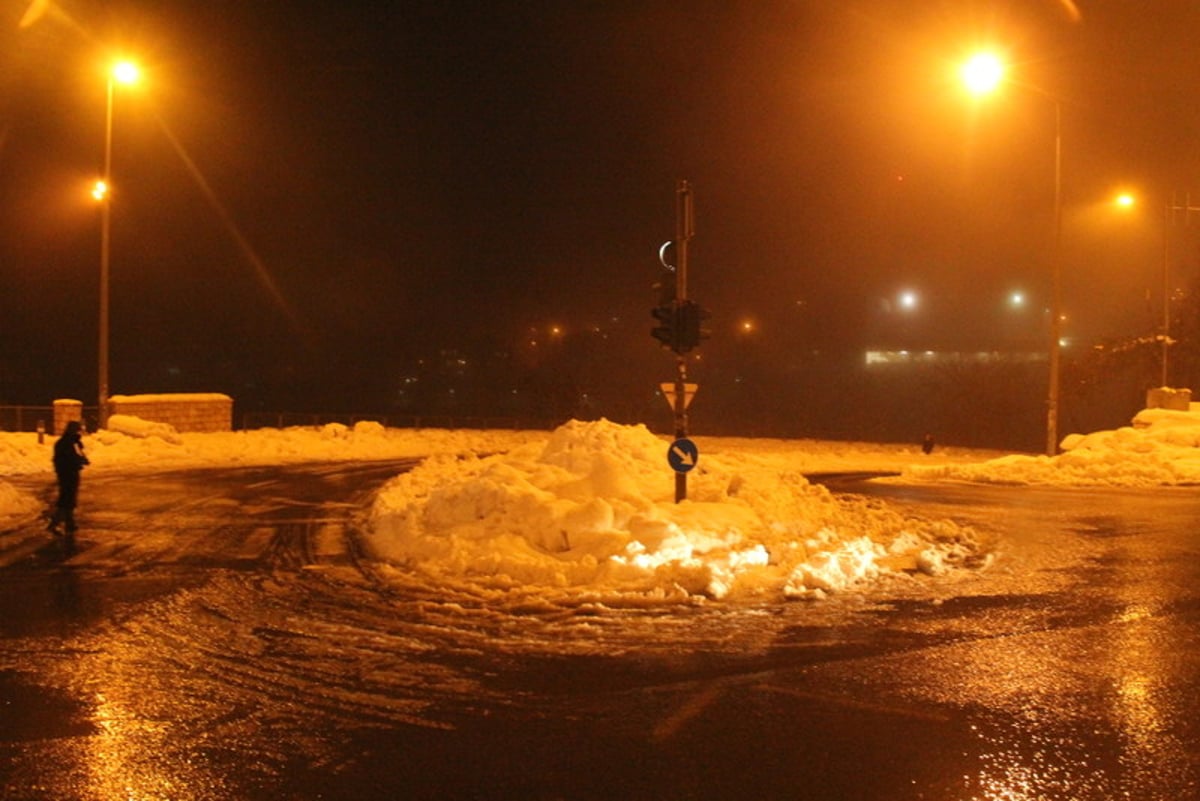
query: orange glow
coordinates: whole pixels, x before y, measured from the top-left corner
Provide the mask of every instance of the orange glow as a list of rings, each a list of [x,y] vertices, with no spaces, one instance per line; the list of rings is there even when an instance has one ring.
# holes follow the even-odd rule
[[[102,180],[97,180],[93,186],[91,193],[93,198],[97,201],[104,201],[108,195],[108,186],[106,182]]]
[[[972,94],[980,95],[989,93],[995,90],[1004,79],[1005,71],[1005,66],[1000,57],[993,53],[983,52],[973,56],[962,66],[960,74],[965,85]]]
[[[122,60],[113,64],[110,71],[111,77],[119,83],[129,85],[137,82],[140,78],[140,70],[136,64],[127,60]]]

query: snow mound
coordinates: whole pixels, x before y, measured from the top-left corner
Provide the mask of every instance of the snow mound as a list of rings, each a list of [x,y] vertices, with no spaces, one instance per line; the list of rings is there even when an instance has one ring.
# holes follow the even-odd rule
[[[154,422],[130,415],[112,415],[109,419],[106,429],[97,434],[102,440],[113,433],[140,439],[155,437],[167,443],[176,445],[181,442],[179,433],[171,424],[160,422]]]
[[[42,442],[38,443],[38,435],[33,433],[7,433],[0,436],[0,475],[10,476],[31,474],[50,470],[52,466],[52,445],[55,438],[48,435],[44,436]]]
[[[385,485],[371,509],[368,542],[377,558],[416,570],[436,581],[466,580],[496,590],[552,588],[600,600],[638,596],[669,600],[704,598],[799,598],[863,587],[886,575],[937,574],[955,567],[979,565],[987,558],[972,532],[947,521],[917,521],[866,501],[840,500],[769,457],[731,452],[704,457],[689,477],[688,500],[674,504],[674,479],[666,460],[668,444],[641,426],[620,426],[603,419],[592,422],[570,421],[541,443],[531,443],[497,455],[435,456]]]
[[[1076,486],[1146,487],[1199,484],[1200,480],[1200,412],[1145,408],[1134,417],[1130,426],[1084,434],[1071,434],[1061,441],[1062,454],[1054,456],[1012,455],[975,464],[943,464],[935,466],[912,465],[904,472],[908,476],[1023,485],[1044,484]]]

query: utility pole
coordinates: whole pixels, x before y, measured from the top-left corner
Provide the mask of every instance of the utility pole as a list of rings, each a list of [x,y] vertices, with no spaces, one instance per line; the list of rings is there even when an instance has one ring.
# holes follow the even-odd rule
[[[693,198],[689,182],[682,179],[678,184],[676,192],[676,235],[675,239],[677,260],[676,271],[676,310],[682,309],[688,300],[687,292],[688,258],[689,241],[694,234]],[[688,434],[687,406],[688,402],[686,353],[676,349],[676,371],[674,401],[675,440],[687,439]],[[687,471],[675,471],[675,502],[679,502],[687,498]]]
[[[1193,206],[1189,192],[1181,204],[1173,194],[1171,202],[1165,205],[1163,224],[1163,268],[1162,272],[1163,284],[1163,314],[1161,340],[1161,387],[1168,388],[1168,359],[1170,340],[1171,317],[1170,310],[1171,291],[1170,280],[1170,234],[1172,223],[1181,212],[1184,227],[1189,226],[1192,213],[1200,211],[1200,207]]]
[[[676,192],[676,224],[675,239],[663,244],[658,254],[664,270],[661,281],[654,286],[660,290],[658,305],[650,311],[659,324],[651,329],[651,336],[675,353],[675,380],[659,385],[673,410],[675,438],[668,451],[668,462],[676,473],[675,502],[685,500],[687,493],[686,473],[695,467],[698,457],[698,448],[687,438],[688,428],[687,408],[697,387],[687,381],[687,353],[710,335],[703,324],[710,314],[688,297],[688,260],[690,239],[695,235],[691,188],[686,180],[679,182]],[[673,245],[675,254],[675,264],[668,263],[665,254]]]

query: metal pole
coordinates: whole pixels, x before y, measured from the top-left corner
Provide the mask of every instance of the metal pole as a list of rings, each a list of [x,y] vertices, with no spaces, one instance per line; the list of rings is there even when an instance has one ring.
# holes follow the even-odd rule
[[[1171,297],[1170,274],[1170,250],[1169,246],[1170,232],[1177,214],[1182,213],[1184,226],[1189,226],[1191,213],[1200,212],[1200,208],[1191,204],[1190,192],[1186,194],[1184,202],[1180,205],[1177,195],[1173,192],[1171,202],[1165,205],[1163,223],[1163,303],[1161,387],[1167,388],[1169,376],[1169,353],[1171,320],[1170,307]]]
[[[1058,451],[1058,430],[1060,375],[1062,277],[1061,271],[1062,217],[1061,120],[1062,103],[1055,100],[1055,121],[1056,125],[1055,140],[1054,191],[1054,238],[1052,258],[1052,283],[1049,358],[1049,381],[1047,405],[1046,454],[1053,457]]]
[[[99,306],[98,363],[98,429],[107,426],[109,387],[109,285],[110,263],[111,187],[111,164],[114,79],[110,74],[107,84],[104,165],[103,179],[104,191],[101,201],[101,238]]]
[[[1163,230],[1163,244],[1162,248],[1163,258],[1163,315],[1161,347],[1162,351],[1161,366],[1161,380],[1160,387],[1168,387],[1168,346],[1170,326],[1170,296],[1169,273],[1169,248],[1170,216],[1175,204],[1173,197],[1172,203],[1164,207]]]
[[[692,198],[690,186],[686,180],[681,180],[677,186],[676,209],[676,240],[677,256],[676,279],[676,309],[680,308],[687,299],[688,244],[692,234]],[[687,404],[686,391],[687,378],[686,356],[677,353],[674,406],[675,433],[676,439],[688,436]],[[677,472],[675,482],[675,499],[677,503],[687,498],[687,472]]]

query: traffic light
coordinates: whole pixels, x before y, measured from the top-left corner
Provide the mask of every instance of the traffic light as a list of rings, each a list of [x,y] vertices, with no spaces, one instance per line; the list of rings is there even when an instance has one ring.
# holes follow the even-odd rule
[[[675,303],[659,305],[651,310],[651,314],[660,323],[651,330],[651,335],[667,348],[676,349],[679,330],[677,308]]]
[[[705,327],[703,323],[712,317],[710,313],[695,302],[689,300],[683,302],[678,309],[678,336],[677,345],[674,349],[678,353],[684,353],[699,346],[700,342],[707,339],[711,336],[711,330]]]
[[[678,354],[685,354],[710,337],[711,331],[703,324],[711,317],[710,313],[694,301],[686,300],[681,302],[664,303],[652,309],[651,314],[660,324],[651,329],[651,335],[663,345]]]

